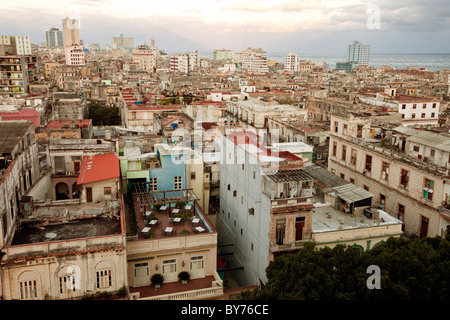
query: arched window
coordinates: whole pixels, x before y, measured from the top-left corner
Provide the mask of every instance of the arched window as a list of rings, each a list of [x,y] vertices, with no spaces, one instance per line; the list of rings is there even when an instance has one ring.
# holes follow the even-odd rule
[[[114,270],[112,262],[106,261],[105,260],[98,263],[95,268],[95,288],[103,290],[110,289],[114,287]]]
[[[41,285],[38,274],[32,271],[25,271],[19,275],[18,280],[18,298],[21,300],[37,300],[41,298]]]

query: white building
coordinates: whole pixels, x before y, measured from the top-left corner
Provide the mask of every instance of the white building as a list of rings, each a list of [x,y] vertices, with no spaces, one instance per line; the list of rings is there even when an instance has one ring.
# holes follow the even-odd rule
[[[178,53],[173,55],[170,58],[170,70],[171,72],[175,72],[188,73],[189,71],[189,60],[187,55]]]
[[[83,46],[79,45],[73,45],[75,46],[65,47],[65,51],[66,63],[68,65],[84,65],[85,63],[85,58],[84,53]]]
[[[0,56],[7,52],[11,54],[23,56],[24,55],[32,55],[31,48],[30,36],[16,36],[0,35]],[[2,51],[6,51],[3,54]]]
[[[300,68],[300,56],[297,54],[293,52],[288,52],[284,57],[284,69],[285,71],[294,72],[298,72]]]
[[[267,61],[266,51],[260,48],[258,49],[249,48],[242,52],[241,52],[238,58],[241,60],[242,65],[242,69],[248,70],[247,72],[255,74],[264,74],[269,72]]]
[[[370,56],[370,45],[364,45],[357,41],[354,41],[352,44],[348,45],[347,52],[347,61],[351,61],[358,65],[367,65],[369,64]]]

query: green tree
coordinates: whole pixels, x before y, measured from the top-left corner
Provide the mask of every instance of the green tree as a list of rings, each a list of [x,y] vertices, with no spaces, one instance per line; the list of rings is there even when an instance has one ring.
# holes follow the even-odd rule
[[[397,300],[406,299],[411,300],[450,299],[450,240],[437,237],[431,238],[409,240],[400,238],[390,238],[384,243],[366,252],[362,252],[350,246],[339,245],[332,248],[317,248],[314,243],[308,243],[295,254],[279,256],[272,261],[266,269],[267,283],[263,289],[242,292],[239,299],[244,300],[358,300]],[[373,264],[380,268],[381,289],[368,289],[366,280],[372,275],[367,273],[367,268]]]

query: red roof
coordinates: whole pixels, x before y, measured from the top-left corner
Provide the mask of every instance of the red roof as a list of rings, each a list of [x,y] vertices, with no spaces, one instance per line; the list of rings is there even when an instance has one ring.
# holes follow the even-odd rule
[[[19,110],[16,112],[1,112],[0,115],[0,119],[4,121],[24,120],[33,121],[35,127],[38,127],[40,124],[40,116],[38,111],[32,110]]]
[[[111,152],[111,154],[98,155],[94,156],[84,156],[82,163],[80,172],[77,183],[79,185],[99,181],[116,178],[120,177],[119,160],[115,154]]]

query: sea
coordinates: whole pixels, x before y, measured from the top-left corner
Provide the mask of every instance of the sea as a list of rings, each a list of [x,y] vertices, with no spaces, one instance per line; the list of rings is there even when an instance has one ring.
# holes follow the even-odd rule
[[[370,58],[369,66],[378,68],[384,65],[387,65],[396,69],[404,69],[408,67],[412,67],[427,68],[428,71],[437,71],[441,69],[450,69],[450,53],[400,53],[396,54],[386,53],[371,53]],[[322,61],[328,65],[328,68],[334,69],[336,65],[336,62],[342,62],[346,61],[346,53],[338,54],[312,53],[304,53],[298,52],[301,60],[308,60],[314,62]],[[275,60],[283,63],[285,52],[267,52],[267,56],[268,60]],[[212,58],[213,56],[212,52],[200,52],[200,54]]]

